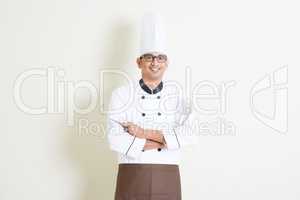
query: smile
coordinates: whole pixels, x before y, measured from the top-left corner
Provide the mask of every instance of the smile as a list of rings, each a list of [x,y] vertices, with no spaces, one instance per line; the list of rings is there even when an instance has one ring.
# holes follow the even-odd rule
[[[153,72],[158,72],[160,69],[160,67],[150,67],[150,70]]]

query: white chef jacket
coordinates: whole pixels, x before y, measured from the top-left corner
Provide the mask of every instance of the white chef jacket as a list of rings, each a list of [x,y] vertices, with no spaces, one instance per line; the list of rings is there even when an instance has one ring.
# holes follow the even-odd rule
[[[184,99],[181,94],[180,90],[172,84],[169,84],[163,81],[153,90],[145,85],[142,79],[139,79],[130,84],[119,87],[112,92],[107,120],[107,135],[110,149],[118,153],[118,163],[141,163],[164,164],[179,164],[182,148],[198,143],[198,139],[196,136],[196,132],[193,128],[194,112],[188,115],[184,112],[186,107]],[[147,129],[162,130],[167,146],[167,147],[160,150],[156,149],[142,151],[147,140],[130,135],[118,122],[131,122],[143,128]]]

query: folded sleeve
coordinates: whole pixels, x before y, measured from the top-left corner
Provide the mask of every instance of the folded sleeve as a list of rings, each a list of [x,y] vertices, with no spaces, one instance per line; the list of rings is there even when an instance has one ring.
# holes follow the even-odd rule
[[[142,151],[146,142],[146,139],[139,138],[131,135],[127,132],[124,129],[118,122],[125,122],[126,120],[126,113],[121,109],[125,107],[124,106],[121,96],[118,90],[115,90],[112,94],[110,101],[108,114],[107,117],[107,135],[110,149],[116,152],[123,154],[132,158],[136,158],[140,157],[143,152],[144,151]]]
[[[197,123],[196,114],[192,111],[188,113],[186,113],[184,109],[181,109],[177,114],[176,112],[177,118],[176,116],[177,121],[175,122],[173,126],[163,129],[163,133],[165,141],[166,141],[167,149],[172,150],[178,150],[178,149],[193,145],[197,145],[199,141],[198,142],[197,132],[198,134],[197,127]]]

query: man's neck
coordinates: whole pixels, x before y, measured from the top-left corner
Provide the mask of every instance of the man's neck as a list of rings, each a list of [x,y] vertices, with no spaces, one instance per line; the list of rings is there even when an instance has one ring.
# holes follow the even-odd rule
[[[159,85],[162,80],[161,79],[155,80],[151,80],[150,78],[150,80],[143,77],[142,78],[144,82],[149,88],[153,89],[157,87]]]

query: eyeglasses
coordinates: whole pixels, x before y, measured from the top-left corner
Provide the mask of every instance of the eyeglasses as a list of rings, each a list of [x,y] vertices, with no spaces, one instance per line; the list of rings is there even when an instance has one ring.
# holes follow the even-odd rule
[[[159,63],[163,63],[167,61],[167,56],[163,54],[158,54],[160,55],[155,56],[151,54],[145,54],[141,56],[140,59],[142,59],[146,62],[153,62],[155,58],[157,58],[157,62]]]

